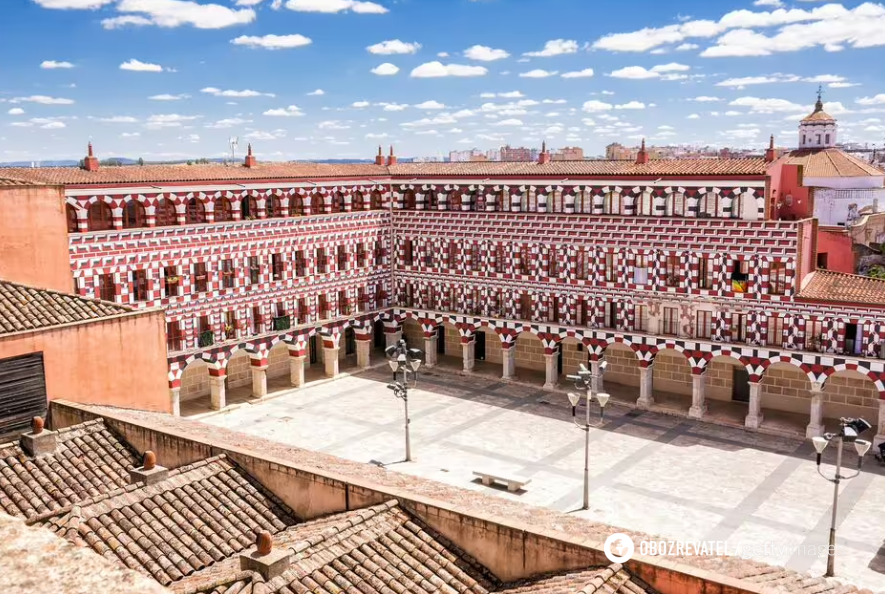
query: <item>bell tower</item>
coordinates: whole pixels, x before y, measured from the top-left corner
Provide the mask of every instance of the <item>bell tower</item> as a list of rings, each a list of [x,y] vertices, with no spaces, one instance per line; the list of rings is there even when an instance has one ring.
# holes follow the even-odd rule
[[[836,120],[824,111],[822,99],[823,89],[819,87],[814,111],[799,123],[799,140],[798,145],[800,149],[819,149],[835,147],[837,138],[837,127]]]

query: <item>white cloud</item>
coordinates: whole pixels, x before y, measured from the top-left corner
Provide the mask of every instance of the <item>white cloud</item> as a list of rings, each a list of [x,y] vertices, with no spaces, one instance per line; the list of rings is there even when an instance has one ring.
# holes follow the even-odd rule
[[[390,136],[386,133],[367,133],[364,138],[371,139],[380,139],[387,138]]]
[[[714,102],[723,101],[720,98],[712,96],[698,96],[698,97],[687,99],[688,101],[701,102]]]
[[[861,105],[880,105],[885,104],[885,93],[870,97],[866,97],[858,98],[855,102]]]
[[[838,82],[833,82],[826,85],[830,88],[847,88],[856,86],[860,86],[860,83]]]
[[[187,25],[202,29],[215,29],[247,24],[255,20],[256,12],[250,8],[235,10],[219,4],[201,4],[186,0],[120,0],[115,7],[118,11],[124,13],[140,13],[138,15],[118,17],[102,21],[103,28],[110,29],[127,25],[141,26],[148,25],[170,28]]]
[[[721,131],[719,134],[730,138],[747,139],[755,138],[760,134],[760,130],[757,128],[739,128],[737,129]]]
[[[59,129],[66,128],[66,126],[63,122],[57,121],[51,121],[44,124],[40,125],[40,128],[45,129]]]
[[[688,117],[687,115],[687,119],[699,119],[700,117],[700,115],[696,113],[692,114],[691,113]]]
[[[696,44],[690,43],[684,43],[682,44],[681,44],[674,49],[677,51],[687,51],[697,49],[700,47]]]
[[[730,102],[729,105],[734,106],[749,107],[751,112],[760,113],[791,112],[798,113],[806,110],[807,108],[801,105],[782,99],[771,98],[767,99],[752,97],[741,97]]]
[[[431,78],[452,76],[459,77],[466,77],[483,76],[489,72],[485,67],[479,66],[469,66],[453,64],[445,65],[437,61],[433,61],[421,65],[412,70],[410,76],[418,78]]]
[[[541,69],[535,69],[530,71],[518,74],[520,77],[527,78],[544,78],[554,76],[559,73],[556,71],[548,71]]]
[[[317,90],[307,93],[308,96],[322,96],[326,93],[321,89],[315,89]]]
[[[575,78],[586,78],[594,76],[594,71],[592,68],[588,68],[579,71],[575,71],[563,73],[560,77],[568,79]]]
[[[187,116],[176,114],[156,114],[148,117],[146,123],[144,124],[146,128],[152,129],[156,129],[176,127],[181,127],[183,123],[189,122],[200,118],[202,116]]]
[[[65,61],[46,60],[48,61],[43,61],[40,65],[40,69],[69,69],[75,67],[72,63]]]
[[[295,117],[302,116],[305,114],[295,105],[291,105],[284,108],[277,108],[268,110],[262,113],[266,116],[283,117]]]
[[[414,54],[418,52],[422,46],[418,43],[404,42],[398,39],[381,42],[367,47],[367,51],[373,54],[382,55],[405,54]]]
[[[564,99],[545,99],[541,102],[544,104],[564,104],[568,102]]]
[[[365,108],[370,106],[370,102],[366,101],[360,101],[352,103],[351,107],[359,109]]]
[[[219,120],[215,122],[205,124],[205,128],[224,129],[239,126],[247,123],[251,123],[253,121],[251,120],[236,117],[232,118],[228,118]]]
[[[502,49],[494,49],[487,46],[475,45],[464,51],[464,56],[470,59],[480,61],[493,61],[503,59],[509,57],[509,53]]]
[[[539,51],[523,53],[524,56],[535,57],[548,57],[566,54],[576,53],[578,50],[578,42],[571,40],[558,39],[556,40],[547,41],[543,49]]]
[[[448,56],[451,55],[447,52],[439,52],[438,54],[437,52],[437,57],[444,58],[450,57]]]
[[[769,6],[777,8],[783,6],[782,0],[755,0],[753,4],[755,6]]]
[[[340,130],[350,129],[352,127],[350,125],[340,121],[336,120],[321,121],[317,125],[319,129]]]
[[[382,106],[384,109],[384,111],[403,111],[409,107],[409,104],[386,103],[379,103],[378,106]]]
[[[613,109],[613,105],[611,104],[595,100],[591,100],[584,103],[582,109],[583,111],[591,113],[601,112],[611,110]]]
[[[25,110],[21,108],[12,108],[7,111],[8,115],[23,115],[25,112]]]
[[[149,100],[162,101],[173,101],[185,99],[190,98],[190,95],[186,94],[180,94],[176,95],[170,94],[161,94],[148,97]]]
[[[356,13],[379,14],[389,13],[388,9],[383,6],[373,2],[353,0],[288,0],[285,4],[286,8],[294,11],[305,12],[337,13],[345,11],[351,11]]]
[[[133,138],[140,137],[141,134],[138,132],[125,132],[118,135],[122,138]]]
[[[457,121],[453,115],[443,113],[431,118],[423,118],[419,120],[400,124],[403,127],[418,127],[434,125],[444,125],[455,124]]]
[[[269,34],[262,36],[238,36],[229,43],[236,45],[240,45],[255,49],[259,48],[271,50],[290,49],[310,45],[313,40],[300,34],[279,35]]]
[[[112,116],[110,117],[100,118],[96,118],[96,121],[107,123],[136,123],[139,121],[135,118],[130,116]]]
[[[99,8],[114,1],[115,0],[34,0],[38,5],[48,9],[74,9],[89,10]]]
[[[271,93],[264,93],[248,89],[244,90],[223,90],[213,87],[207,87],[200,90],[201,93],[210,94],[217,97],[240,98],[248,98],[265,96],[266,97],[275,97],[275,95]]]
[[[119,65],[119,69],[128,71],[147,72],[163,72],[164,68],[160,65],[149,63],[145,63],[135,59],[131,59]]]
[[[623,104],[615,105],[615,109],[622,110],[631,110],[646,109],[646,104],[634,100]],[[648,105],[651,107],[652,105]]]
[[[430,100],[419,104],[414,105],[415,108],[429,110],[445,109],[447,107],[442,103],[438,102],[434,100]]]
[[[660,125],[659,127],[658,125],[658,130],[674,130],[674,127],[667,125]]]
[[[666,73],[691,70],[689,66],[677,63],[670,63],[655,66],[649,69],[639,66],[632,66],[621,68],[610,73],[609,76],[617,78],[636,79],[661,78],[668,80],[677,80],[685,77]]]
[[[389,63],[384,63],[370,70],[371,73],[381,76],[389,76],[397,74],[400,70],[396,65]]]
[[[513,119],[508,119],[495,122],[491,125],[498,126],[524,126],[524,124],[520,119],[511,118]]]
[[[70,99],[53,97],[41,95],[32,95],[34,96],[21,97],[17,97],[9,100],[10,103],[35,103],[47,105],[69,105],[74,103],[74,101]]]
[[[816,83],[841,83],[846,80],[842,76],[826,74],[809,77],[802,77],[790,74],[775,73],[771,75],[731,78],[716,83],[717,86],[740,88],[750,85],[781,83],[805,82]]]

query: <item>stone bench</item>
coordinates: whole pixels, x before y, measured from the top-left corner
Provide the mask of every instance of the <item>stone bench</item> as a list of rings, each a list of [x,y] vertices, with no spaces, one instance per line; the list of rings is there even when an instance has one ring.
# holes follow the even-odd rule
[[[477,471],[473,471],[473,475],[480,478],[484,486],[491,486],[494,481],[506,484],[508,491],[513,492],[519,491],[523,487],[531,482],[530,478],[512,476],[508,477],[499,472]]]

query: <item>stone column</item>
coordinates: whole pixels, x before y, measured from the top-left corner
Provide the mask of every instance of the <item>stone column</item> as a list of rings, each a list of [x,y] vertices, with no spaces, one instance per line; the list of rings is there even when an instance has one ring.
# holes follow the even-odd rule
[[[511,343],[502,343],[503,370],[502,371],[502,380],[510,380],[515,379],[515,350],[516,352],[515,344]]]
[[[171,414],[176,417],[180,417],[180,386],[178,387],[170,388]]]
[[[337,346],[331,347],[324,345],[323,350],[325,369],[325,375],[330,378],[333,378],[337,376],[339,372],[339,360],[338,358],[340,347]]]
[[[402,330],[394,332],[385,332],[386,346],[387,347],[393,346],[401,340],[403,334]]]
[[[424,349],[425,359],[424,364],[427,368],[431,368],[437,365],[438,359],[437,346],[438,348],[438,336],[435,332],[430,336],[425,336],[424,345]]]
[[[591,389],[593,393],[600,393],[604,392],[603,376],[601,370],[601,366],[602,360],[590,361],[590,368],[593,375],[591,383]]]
[[[545,359],[545,383],[543,386],[544,389],[556,389],[558,382],[558,352],[555,351],[549,354],[545,353],[544,355]]]
[[[466,372],[472,372],[475,365],[475,339],[471,338],[470,342],[462,342],[463,362],[463,370]]]
[[[305,363],[306,357],[303,355],[298,355],[294,356],[290,356],[290,379],[292,386],[297,387],[303,386],[305,382]]]
[[[648,409],[654,404],[653,389],[653,366],[640,367],[640,395],[636,403],[638,408],[643,409]]]
[[[874,448],[878,448],[879,444],[885,442],[885,400],[879,400],[879,407],[878,424],[877,433],[873,440],[874,444]]]
[[[357,364],[359,368],[364,369],[370,367],[370,360],[371,340],[357,340],[356,343]]]
[[[701,419],[706,412],[705,393],[705,374],[692,375],[693,386],[692,401],[692,405],[689,410],[688,415],[690,418]]]
[[[818,382],[812,382],[810,408],[810,421],[806,429],[806,437],[810,438],[823,435],[824,430],[823,421],[823,384]]]
[[[761,392],[762,386],[760,382],[749,382],[750,391],[749,396],[749,404],[748,413],[745,419],[745,427],[753,429],[757,429],[760,427],[763,417],[761,410]]]
[[[251,366],[252,378],[252,396],[255,398],[262,398],[267,396],[267,375],[266,377],[267,364],[261,365],[253,365]]]
[[[225,375],[210,375],[210,396],[211,408],[214,410],[219,410],[224,408],[226,404]]]

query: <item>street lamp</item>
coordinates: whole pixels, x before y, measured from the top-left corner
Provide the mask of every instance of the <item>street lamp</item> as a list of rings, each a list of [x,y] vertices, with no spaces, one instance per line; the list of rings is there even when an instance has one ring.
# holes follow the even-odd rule
[[[600,421],[604,420],[604,410],[611,397],[606,393],[594,393],[593,388],[597,379],[601,377],[608,363],[604,361],[599,366],[599,373],[595,374],[582,363],[576,375],[568,375],[567,379],[574,381],[576,389],[586,392],[585,422],[581,424],[576,419],[576,408],[581,399],[581,393],[568,392],[568,397],[572,407],[572,415],[574,424],[585,432],[585,458],[584,471],[583,510],[589,510],[589,455],[590,443],[589,432],[591,427],[590,420],[590,402],[594,395],[600,406]]]
[[[411,462],[408,404],[408,387],[415,387],[417,380],[417,373],[421,363],[422,350],[408,348],[405,340],[399,340],[397,343],[386,348],[385,352],[388,358],[388,362],[393,374],[393,382],[387,386],[396,396],[404,401],[405,427],[405,461]],[[399,378],[401,372],[401,381]]]
[[[846,480],[854,478],[860,474],[864,456],[869,450],[872,445],[869,441],[858,439],[859,435],[870,429],[872,425],[862,418],[840,418],[840,433],[828,433],[823,436],[812,437],[813,444],[817,454],[816,459],[818,473],[827,480],[834,483],[834,489],[831,524],[829,535],[829,541],[826,577],[834,577],[835,541],[837,509],[838,504],[839,486],[842,479]],[[836,465],[834,478],[827,478],[820,469],[822,454],[830,442],[835,442],[837,447]],[[842,458],[843,444],[846,442],[854,444],[858,457],[857,469],[852,475],[842,475]]]

